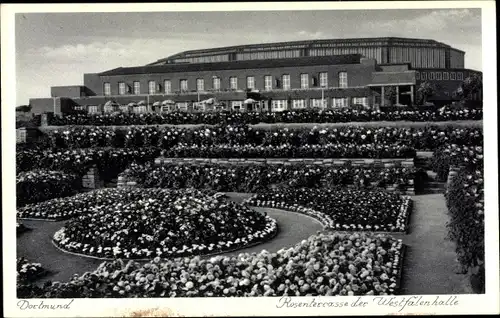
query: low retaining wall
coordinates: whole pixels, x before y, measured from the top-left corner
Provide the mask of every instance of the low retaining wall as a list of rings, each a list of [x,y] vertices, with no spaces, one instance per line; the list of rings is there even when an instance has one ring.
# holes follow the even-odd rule
[[[414,159],[410,158],[394,159],[395,158],[385,159],[348,159],[342,158],[338,159],[326,158],[328,159],[310,158],[232,158],[228,159],[220,158],[160,158],[155,158],[155,165],[159,166],[172,163],[179,164],[188,164],[197,163],[201,164],[206,163],[231,165],[268,164],[279,164],[283,165],[302,164],[308,164],[326,166],[343,166],[349,164],[353,166],[363,166],[372,165],[382,167],[398,167],[402,166],[407,167],[414,167]]]

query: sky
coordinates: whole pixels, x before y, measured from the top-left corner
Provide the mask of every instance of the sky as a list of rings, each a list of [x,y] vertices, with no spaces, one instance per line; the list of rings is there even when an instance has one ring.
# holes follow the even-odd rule
[[[400,10],[327,10],[305,11],[246,11],[192,12],[85,13],[17,13],[15,19],[16,66],[16,105],[28,104],[29,98],[50,97],[50,87],[62,85],[83,85],[83,73],[96,73],[122,66],[134,66],[143,65],[182,51],[214,47],[284,41],[337,38],[380,37],[388,36],[433,39],[465,51],[465,67],[482,71],[481,50],[481,9]]]

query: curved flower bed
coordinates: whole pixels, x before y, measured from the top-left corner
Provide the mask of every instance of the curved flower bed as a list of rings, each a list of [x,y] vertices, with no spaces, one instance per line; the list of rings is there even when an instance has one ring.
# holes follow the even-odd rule
[[[447,108],[440,110],[412,110],[392,111],[358,110],[350,108],[340,110],[315,110],[272,112],[243,112],[197,113],[175,112],[168,113],[124,114],[105,114],[95,115],[89,114],[67,115],[60,117],[52,117],[50,125],[60,126],[67,125],[93,125],[97,126],[106,125],[143,125],[166,124],[217,124],[221,123],[240,124],[273,123],[324,123],[347,122],[388,121],[413,121],[417,122],[432,121],[473,120],[481,120],[483,115],[480,109],[467,109],[459,110]]]
[[[338,188],[322,189],[301,188],[297,189],[272,189],[256,194],[244,202],[249,205],[290,210],[306,214],[318,219],[328,228],[337,230],[354,231],[406,232],[410,210],[410,201],[409,197],[382,191],[370,191]]]
[[[34,203],[44,201],[52,198],[69,196],[78,192],[82,188],[81,178],[77,175],[70,174],[60,171],[38,170],[32,170],[34,171],[20,172],[16,177],[16,193],[17,205],[18,207],[23,206],[29,203]]]
[[[17,279],[18,283],[29,283],[34,281],[47,272],[45,270],[40,263],[32,263],[22,257],[21,258],[17,258],[16,262],[17,272]]]
[[[309,146],[323,146],[340,144],[345,145],[364,145],[370,148],[374,145],[401,146],[423,150],[431,150],[450,143],[469,145],[476,145],[482,141],[482,130],[477,128],[439,127],[427,126],[423,128],[378,127],[369,127],[349,126],[337,128],[328,127],[324,128],[291,128],[273,127],[269,129],[246,126],[228,126],[221,125],[213,127],[179,128],[175,127],[125,127],[117,129],[95,127],[91,128],[74,127],[63,130],[54,130],[47,133],[46,137],[55,148],[109,147],[159,147],[167,150],[175,146],[191,145],[201,147],[224,145],[234,146],[275,147],[286,144],[295,148]]]
[[[90,297],[100,298],[111,297],[208,297],[305,296],[318,296],[389,295],[398,293],[398,282],[402,260],[402,241],[389,236],[358,233],[350,234],[324,233],[312,236],[291,248],[272,253],[265,251],[255,254],[241,253],[237,257],[219,256],[206,259],[198,257],[177,258],[168,260],[157,258],[146,264],[141,264],[131,261],[127,263],[120,260],[102,263],[95,272],[88,272],[65,283],[53,283],[37,290],[39,294],[32,297],[65,298]]]
[[[345,166],[341,167],[329,166],[307,165],[298,164],[291,166],[268,164],[264,165],[226,166],[219,164],[171,164],[160,166],[133,164],[120,175],[128,181],[135,181],[140,186],[150,188],[180,188],[191,187],[199,189],[211,189],[217,191],[254,193],[261,190],[267,189],[275,185],[282,185],[290,187],[328,187],[353,184],[362,187],[384,187],[389,185],[399,187],[409,186],[413,187],[416,174],[416,168],[398,167],[389,168],[372,166],[366,167],[359,167]]]
[[[78,217],[67,222],[64,227],[55,233],[54,241],[62,250],[103,258],[124,258],[128,259],[209,254],[242,247],[268,239],[278,230],[276,221],[269,217],[255,212],[244,206],[209,196],[195,190],[141,189],[127,190],[114,189],[103,192],[103,202],[92,202],[93,195],[86,198],[87,204],[79,206],[72,205]]]

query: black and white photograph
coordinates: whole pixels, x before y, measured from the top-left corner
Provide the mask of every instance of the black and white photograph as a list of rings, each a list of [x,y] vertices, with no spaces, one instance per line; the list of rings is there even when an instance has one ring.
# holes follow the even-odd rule
[[[7,317],[153,317],[168,316],[424,314],[499,313],[497,122],[495,2],[491,1],[391,2],[131,4],[2,5],[2,133],[4,301]]]

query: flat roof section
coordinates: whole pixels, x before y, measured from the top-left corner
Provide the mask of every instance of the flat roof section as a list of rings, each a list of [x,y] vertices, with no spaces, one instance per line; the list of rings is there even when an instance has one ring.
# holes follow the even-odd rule
[[[291,67],[305,66],[324,65],[335,65],[360,64],[362,54],[352,54],[348,55],[325,56],[313,57],[288,58],[280,59],[258,60],[247,60],[227,62],[203,63],[175,64],[169,64],[150,66],[126,67],[122,67],[99,73],[100,76],[110,76],[134,74],[165,73],[208,71],[230,70],[237,69],[251,69],[268,68]]]

